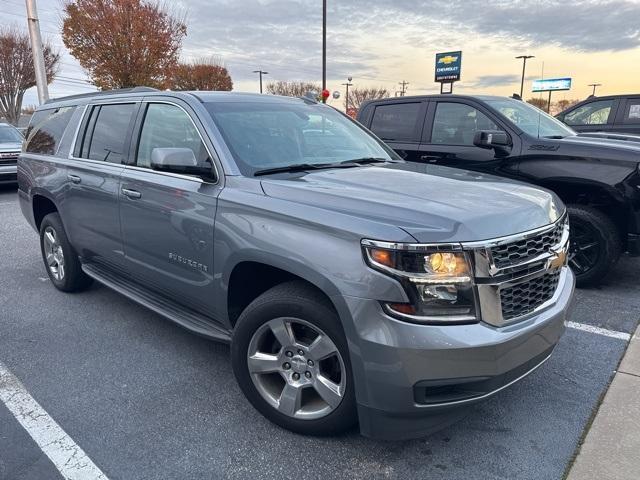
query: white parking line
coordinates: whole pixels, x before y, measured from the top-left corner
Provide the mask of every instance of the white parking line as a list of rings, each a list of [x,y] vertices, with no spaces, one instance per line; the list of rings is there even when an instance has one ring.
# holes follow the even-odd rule
[[[47,413],[28,392],[19,380],[0,361],[0,399],[56,467],[64,479],[72,480],[108,480],[106,476],[89,458],[85,453]]]
[[[609,337],[624,340],[629,341],[631,337],[631,334],[623,332],[615,331],[602,328],[586,324],[583,324],[569,321],[565,325],[569,328],[575,329],[591,333]]]

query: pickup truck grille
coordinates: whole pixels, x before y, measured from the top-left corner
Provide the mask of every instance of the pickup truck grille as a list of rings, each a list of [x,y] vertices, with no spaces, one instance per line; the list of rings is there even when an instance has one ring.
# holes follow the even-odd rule
[[[19,153],[17,152],[2,152],[4,153],[0,153],[0,165],[4,164],[6,165],[7,164],[11,165],[16,163],[18,158]]]
[[[503,320],[508,322],[513,319],[527,314],[532,312],[537,308],[552,298],[558,286],[560,275],[560,271],[556,271],[541,276],[528,281],[523,282],[511,287],[501,289],[500,294]]]
[[[556,247],[560,242],[565,226],[565,222],[559,222],[554,228],[538,235],[491,248],[491,253],[495,267],[502,269],[521,263],[547,252],[553,247]]]

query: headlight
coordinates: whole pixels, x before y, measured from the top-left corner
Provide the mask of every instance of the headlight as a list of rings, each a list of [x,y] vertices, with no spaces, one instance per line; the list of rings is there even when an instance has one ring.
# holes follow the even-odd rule
[[[396,278],[402,283],[409,298],[410,303],[385,303],[384,307],[389,314],[406,320],[424,323],[467,323],[476,321],[475,293],[473,287],[470,263],[466,253],[452,246],[447,247],[397,244],[364,240],[362,244],[366,261],[373,268]]]

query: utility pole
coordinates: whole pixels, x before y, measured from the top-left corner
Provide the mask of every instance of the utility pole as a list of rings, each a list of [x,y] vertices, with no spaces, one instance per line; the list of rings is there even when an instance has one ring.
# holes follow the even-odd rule
[[[523,65],[521,83],[520,93],[520,97],[523,98],[523,92],[525,75],[527,58],[528,59],[535,58],[535,56],[529,55],[521,55],[514,58],[518,59],[522,59],[523,61]]]
[[[406,92],[407,88],[405,87],[409,85],[409,82],[403,81],[398,84],[402,86],[402,90],[400,92],[400,96],[404,96]]]
[[[41,35],[37,13],[35,0],[26,0],[28,26],[33,57],[35,74],[39,103],[43,104],[49,99],[48,88]]]
[[[600,83],[594,83],[587,85],[593,87],[593,90],[592,95],[595,96],[597,86],[598,87],[603,85]]]
[[[354,85],[350,82],[352,81],[352,77],[348,77],[347,82],[348,83],[343,83],[342,85],[346,87],[345,104],[346,105],[345,109],[348,113],[349,105],[349,87]]]
[[[326,47],[327,13],[327,0],[323,0],[323,10],[322,14],[323,18],[322,31],[322,92],[324,93],[326,89]],[[326,103],[326,99],[323,95],[323,102]]]
[[[254,73],[258,73],[259,74],[260,92],[262,95],[263,91],[263,75],[266,75],[270,72],[260,70],[256,70],[252,72]]]

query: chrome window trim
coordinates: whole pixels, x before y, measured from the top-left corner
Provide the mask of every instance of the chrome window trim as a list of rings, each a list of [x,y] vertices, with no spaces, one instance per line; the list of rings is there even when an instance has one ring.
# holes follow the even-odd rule
[[[154,104],[165,104],[172,105],[181,109],[187,116],[194,127],[209,156],[211,159],[214,170],[216,181],[208,181],[201,178],[194,176],[170,173],[171,172],[159,172],[146,167],[140,167],[136,165],[126,165],[126,167],[134,167],[135,170],[149,171],[160,174],[169,176],[197,181],[200,183],[212,185],[219,185],[221,182],[221,178],[216,163],[216,159],[220,160],[217,154],[214,156],[205,141],[200,130],[187,110],[178,103],[167,100],[156,100],[153,97],[142,99],[142,103],[147,105]],[[144,117],[141,123],[139,134],[141,135],[144,124]],[[137,149],[134,153],[134,160],[137,164]],[[136,147],[139,140],[136,143]]]
[[[82,124],[83,124],[86,113],[89,105],[85,104],[76,127],[74,135],[71,143],[71,147],[68,154],[68,159],[75,160],[79,158],[73,157],[73,153],[75,149],[78,135]]]
[[[138,171],[160,175],[183,179],[184,180],[192,181],[197,183],[213,185],[217,185],[217,183],[207,182],[199,177],[184,174],[180,174],[169,172],[164,172],[145,167],[140,167],[132,165],[124,165],[124,170],[129,170]]]

